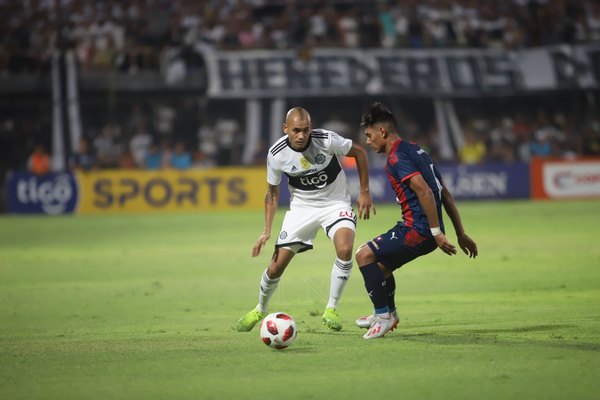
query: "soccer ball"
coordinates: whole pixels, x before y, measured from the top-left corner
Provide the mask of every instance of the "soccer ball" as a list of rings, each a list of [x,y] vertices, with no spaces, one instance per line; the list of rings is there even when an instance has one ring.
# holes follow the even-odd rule
[[[280,350],[288,347],[293,344],[297,336],[297,329],[294,319],[288,314],[281,312],[277,312],[268,315],[262,320],[260,328],[260,337],[263,343],[272,348]]]

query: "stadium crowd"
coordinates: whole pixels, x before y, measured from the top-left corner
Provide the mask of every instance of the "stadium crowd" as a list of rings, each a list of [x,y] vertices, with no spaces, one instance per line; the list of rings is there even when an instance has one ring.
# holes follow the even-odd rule
[[[188,97],[182,100],[142,102],[136,102],[111,116],[94,109],[83,110],[84,115],[95,115],[96,119],[84,118],[84,135],[78,151],[68,159],[69,168],[92,169],[116,168],[158,169],[173,168],[181,169],[236,165],[240,165],[245,141],[243,103],[236,108],[209,109],[194,97]],[[400,133],[407,139],[418,143],[429,151],[437,161],[470,164],[490,162],[504,162],[529,161],[533,157],[553,157],[600,156],[600,120],[596,107],[579,107],[567,105],[574,99],[557,97],[556,99],[529,98],[517,100],[505,100],[501,106],[492,99],[464,101],[455,105],[465,142],[456,144],[456,155],[451,159],[444,159],[440,153],[437,124],[435,120],[433,106],[420,104],[418,113],[410,101],[389,100],[399,120]],[[18,118],[13,117],[4,119],[0,127],[0,149],[7,150],[2,159],[8,167],[24,169],[33,164],[28,155],[39,154],[39,144],[49,150],[50,118],[31,119],[25,116]],[[364,136],[359,128],[357,118],[362,108],[362,103],[344,104],[339,108],[325,107],[317,101],[307,102],[307,108],[313,110],[314,126],[333,130],[360,143],[364,143]],[[268,143],[261,141],[252,163],[261,165],[265,160]],[[371,164],[378,165],[385,160],[370,153]]]
[[[325,0],[268,1],[264,0],[100,0],[1,0],[0,5],[0,73],[33,73],[47,70],[51,53],[58,45],[74,49],[83,70],[104,70],[115,69],[132,73],[144,69],[160,69],[161,60],[171,52],[178,51],[193,65],[195,54],[193,47],[200,45],[223,49],[284,49],[321,46],[336,47],[404,47],[413,48],[436,47],[490,47],[510,49],[562,43],[580,43],[600,40],[600,3],[595,0],[381,0],[377,1]]]
[[[74,49],[82,73],[115,71],[131,74],[144,70],[160,70],[162,60],[175,51],[192,67],[197,60],[196,46],[208,46],[217,50],[270,49],[300,49],[316,47],[487,48],[513,49],[563,43],[584,43],[600,41],[600,2],[593,0],[384,0],[374,1],[326,0],[281,1],[253,0],[101,0],[0,0],[0,76],[48,74],[50,55],[58,47]],[[243,104],[211,110],[205,98],[177,96],[171,100],[137,97],[108,110],[82,102],[83,140],[78,153],[70,156],[69,166],[80,168],[198,168],[238,164],[245,138]],[[456,108],[466,140],[458,145],[454,161],[466,163],[527,161],[534,156],[600,155],[600,122],[596,95],[580,92],[577,107],[560,93],[548,101],[539,96],[480,107],[478,99]],[[5,107],[0,113],[0,169],[27,168],[29,155],[43,147],[49,152],[52,121],[47,105],[37,103],[28,109]],[[414,116],[399,103],[396,111],[401,117],[401,132],[430,150],[436,157],[438,133],[431,104],[424,117]],[[315,126],[340,128],[342,134],[358,139],[357,117],[363,109],[360,105],[337,109],[315,105],[330,114],[315,113]],[[255,160],[263,163],[268,143],[260,143]],[[347,125],[341,129],[340,120]]]

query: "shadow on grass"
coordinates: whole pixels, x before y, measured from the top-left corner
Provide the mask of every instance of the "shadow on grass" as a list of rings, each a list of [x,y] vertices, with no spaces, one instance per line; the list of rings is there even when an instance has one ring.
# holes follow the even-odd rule
[[[509,345],[522,344],[532,346],[547,347],[596,352],[600,352],[600,343],[581,342],[571,339],[564,339],[562,333],[559,329],[575,328],[575,325],[565,325],[556,324],[552,325],[535,325],[510,328],[490,329],[457,330],[455,334],[447,331],[441,332],[401,333],[398,335],[386,335],[386,338],[397,340],[404,340],[429,344],[450,345]],[[534,332],[551,332],[556,330],[556,334],[549,336],[547,340],[535,339],[519,336],[519,334],[524,334]],[[511,334],[515,334],[515,336],[508,336]]]

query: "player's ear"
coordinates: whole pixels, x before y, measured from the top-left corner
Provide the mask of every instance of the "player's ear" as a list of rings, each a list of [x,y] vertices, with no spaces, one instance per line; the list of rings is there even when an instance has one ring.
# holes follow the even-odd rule
[[[387,138],[389,135],[386,129],[382,127],[379,128],[381,134],[384,139],[388,139]]]

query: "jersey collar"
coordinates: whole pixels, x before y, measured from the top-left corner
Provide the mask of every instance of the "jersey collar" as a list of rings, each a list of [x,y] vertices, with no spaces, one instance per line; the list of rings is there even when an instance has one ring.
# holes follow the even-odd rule
[[[402,140],[400,137],[398,140],[394,142],[390,151],[390,154],[396,151],[398,147],[402,141]]]

